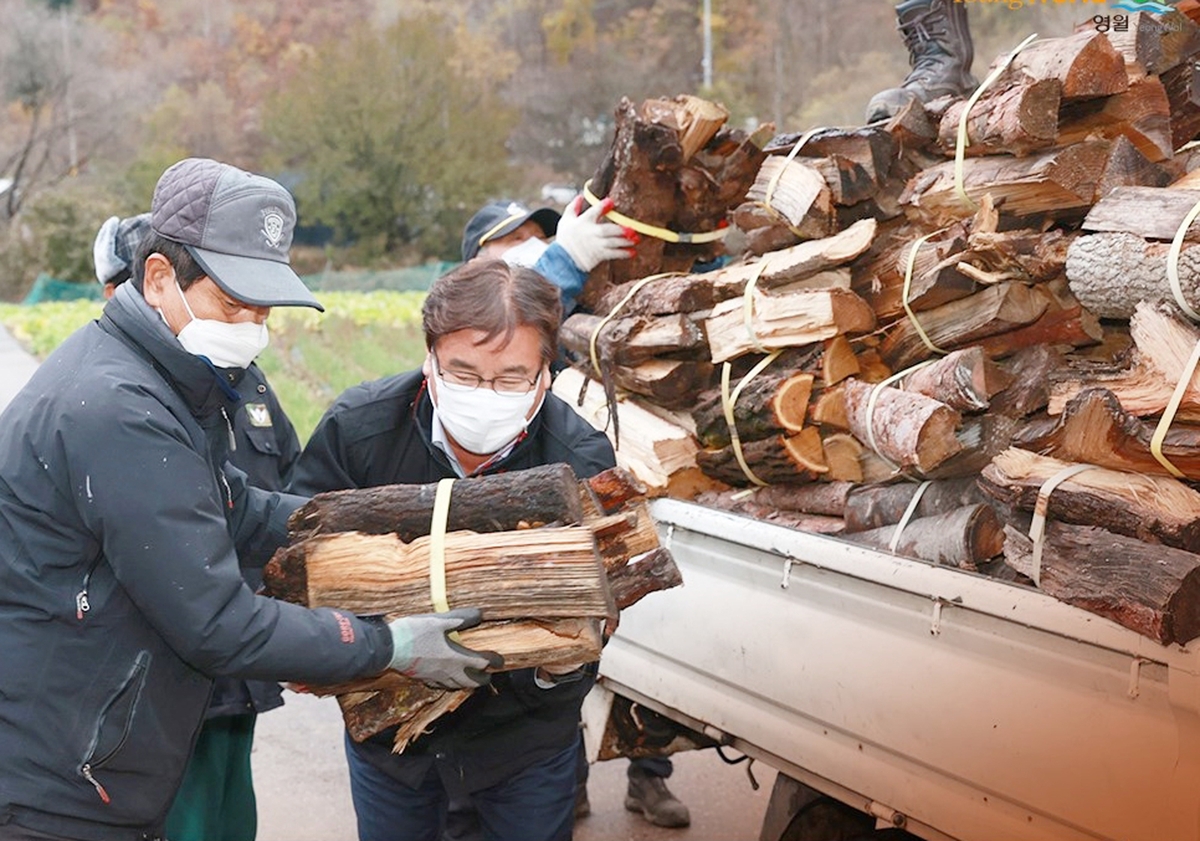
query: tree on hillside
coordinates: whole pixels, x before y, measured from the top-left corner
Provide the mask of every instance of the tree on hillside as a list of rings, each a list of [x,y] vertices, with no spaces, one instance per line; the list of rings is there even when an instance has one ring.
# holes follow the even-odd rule
[[[279,165],[299,176],[295,190],[303,222],[330,225],[343,240],[372,240],[381,251],[395,256],[408,244],[451,258],[455,257],[463,223],[478,204],[499,192],[509,178],[505,142],[513,123],[511,113],[497,102],[485,81],[469,80],[454,60],[456,45],[450,24],[441,17],[425,15],[396,22],[380,34],[362,27],[347,40],[322,47],[268,104],[263,127],[279,157]]]

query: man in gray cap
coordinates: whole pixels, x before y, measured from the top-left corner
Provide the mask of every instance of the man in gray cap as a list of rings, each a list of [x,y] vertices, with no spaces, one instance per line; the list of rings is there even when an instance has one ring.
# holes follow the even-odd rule
[[[215,680],[211,699],[180,788],[165,824],[172,841],[254,841],[257,827],[256,797],[253,788],[251,754],[257,715],[283,705],[282,689],[277,682],[220,677]],[[247,475],[247,481],[255,487],[276,491],[284,489],[301,448],[297,434],[260,367],[252,362],[231,385],[242,397],[232,415],[233,443],[228,460]],[[93,251],[95,270],[106,299],[111,298],[117,287],[131,277],[134,257],[142,240],[150,233],[150,212],[127,218],[110,217],[97,232]],[[261,570],[246,567],[242,574],[254,590],[261,584]]]
[[[486,684],[500,657],[462,648],[447,633],[479,622],[479,610],[467,609],[380,621],[329,609],[310,609],[254,595],[238,564],[263,563],[286,538],[286,519],[305,498],[255,489],[227,459],[231,413],[241,397],[231,385],[266,343],[266,318],[272,306],[320,306],[287,263],[296,212],[290,195],[275,182],[215,161],[189,158],[167,169],[154,192],[150,233],[139,246],[130,282],[119,285],[100,318],[77,331],[46,359],[0,417],[0,766],[0,839],[159,839],[217,676],[327,684],[373,675],[390,668],[435,685],[464,688]]]

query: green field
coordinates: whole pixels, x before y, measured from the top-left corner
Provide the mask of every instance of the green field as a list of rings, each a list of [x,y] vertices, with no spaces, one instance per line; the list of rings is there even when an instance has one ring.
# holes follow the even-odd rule
[[[417,367],[425,356],[420,311],[424,292],[373,291],[369,292],[321,292],[318,296],[327,311],[323,314],[309,308],[275,308],[270,317],[271,345],[258,360],[304,442],[324,411],[342,390],[357,383]],[[34,355],[43,359],[74,330],[100,315],[102,303],[93,301],[47,302],[30,306],[0,304],[0,322]]]

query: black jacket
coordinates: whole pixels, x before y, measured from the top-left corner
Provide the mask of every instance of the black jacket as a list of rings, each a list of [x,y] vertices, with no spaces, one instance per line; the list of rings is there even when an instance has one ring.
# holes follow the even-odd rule
[[[459,709],[438,719],[429,733],[414,740],[401,756],[391,753],[394,730],[389,730],[354,746],[366,760],[406,785],[415,786],[433,766],[451,790],[472,791],[491,786],[533,764],[560,752],[577,740],[582,700],[594,682],[594,665],[585,670],[584,679],[545,689],[535,686],[533,669],[496,673],[489,688],[477,690]],[[319,422],[296,465],[290,491],[308,496],[322,491],[393,484],[426,484],[456,475],[444,452],[430,442],[433,408],[420,370],[356,386],[343,393]],[[549,393],[525,436],[510,454],[484,472],[495,473],[565,462],[583,479],[614,465],[615,458],[609,441],[556,396]]]
[[[269,491],[282,491],[287,485],[292,468],[301,450],[297,432],[280,405],[263,372],[253,363],[247,370],[233,374],[231,384],[241,397],[232,416],[234,448],[228,454],[229,461],[244,472],[250,485]],[[279,683],[268,681],[251,681],[222,677],[215,680],[207,718],[266,712],[284,704]],[[243,567],[243,575],[250,587],[257,590],[262,582],[261,570],[256,567]]]
[[[221,464],[229,433],[227,387],[204,361],[187,353],[132,285],[123,283],[98,320],[78,330],[47,358],[0,417],[0,821],[59,836],[83,839],[135,839],[159,834],[208,704],[213,675],[320,683],[337,682],[380,672],[392,657],[387,627],[331,610],[311,610],[254,595],[241,577],[235,545],[262,561],[286,538],[285,518],[301,499],[249,488],[241,472]]]

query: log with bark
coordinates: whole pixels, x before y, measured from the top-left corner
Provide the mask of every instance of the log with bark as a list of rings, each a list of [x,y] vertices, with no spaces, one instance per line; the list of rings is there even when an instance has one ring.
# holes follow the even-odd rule
[[[988,408],[991,397],[1011,384],[1012,377],[988,358],[980,347],[974,346],[955,351],[914,370],[900,380],[902,389],[937,399],[951,408],[963,412],[981,411]]]
[[[1109,619],[1165,645],[1174,643],[1186,644],[1200,634],[1200,555],[1174,548],[1150,544],[1096,527],[1048,522],[1040,561],[1039,588],[1054,598]],[[1006,525],[1004,545],[1005,562],[1026,576],[1034,576],[1033,541],[1019,530]]]
[[[1046,501],[1046,516],[1058,521],[1080,525],[1094,525],[1150,543],[1160,543],[1193,552],[1200,550],[1200,494],[1175,478],[1137,474],[1092,466],[1056,484]],[[1008,508],[1033,511],[1041,490],[1047,482],[1074,464],[1012,447],[997,455],[979,476],[979,485],[989,496]]]
[[[910,467],[922,473],[929,471],[959,451],[960,447],[953,433],[961,421],[961,414],[935,399],[889,386],[873,386],[851,378],[843,384],[849,428],[856,438],[870,449],[900,467]]]
[[[1090,387],[1082,390],[1069,400],[1051,426],[1031,427],[1013,437],[1015,445],[1067,461],[1090,463],[1118,470],[1154,475],[1170,475],[1168,468],[1153,456],[1151,445],[1156,424],[1147,424],[1135,415],[1123,409],[1117,396],[1103,387]],[[1193,479],[1200,479],[1200,427],[1176,423],[1167,431],[1161,447],[1162,454],[1176,469]]]
[[[741,461],[733,444],[719,449],[701,450],[697,453],[697,464],[705,474],[729,485],[744,486],[757,484],[742,466],[742,461],[759,481],[769,484],[800,484],[815,481],[828,471],[820,436],[815,427],[807,427],[792,435],[774,435],[759,440],[744,442],[740,445]]]
[[[846,496],[842,513],[847,532],[859,532],[899,523],[916,494],[921,494],[912,516],[919,518],[948,513],[964,506],[986,502],[987,498],[979,487],[975,477],[966,477],[958,479],[940,480],[923,483],[905,482],[882,485],[855,486]]]
[[[753,135],[718,124],[714,109],[703,107],[693,96],[670,99],[648,99],[637,105],[623,97],[616,110],[616,126],[611,146],[589,182],[593,196],[613,199],[616,211],[645,224],[683,234],[714,232],[726,224],[726,213],[742,201],[766,156],[761,148],[774,128],[766,125]],[[709,261],[721,253],[721,242],[671,242],[652,236],[642,236],[631,260],[606,261],[593,269],[578,300],[583,307],[592,310],[611,287],[666,271],[690,271],[695,262]]]
[[[732,407],[733,422],[742,441],[755,440],[778,434],[790,435],[798,432],[804,427],[814,379],[813,374],[796,371],[774,371],[769,367],[744,385]],[[694,408],[691,413],[696,423],[696,435],[703,447],[713,449],[724,447],[730,443],[731,433],[725,412],[726,396],[731,397],[737,382],[732,382],[727,396],[717,389],[696,395]]]
[[[900,523],[857,532],[846,532],[843,536],[851,542],[891,551],[903,556],[974,571],[979,564],[999,554],[1003,547],[1003,527],[994,510],[986,504],[979,503],[960,507],[942,514],[912,519],[900,528]]]

